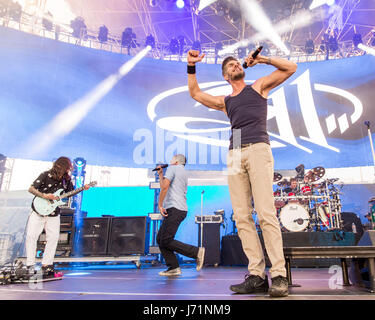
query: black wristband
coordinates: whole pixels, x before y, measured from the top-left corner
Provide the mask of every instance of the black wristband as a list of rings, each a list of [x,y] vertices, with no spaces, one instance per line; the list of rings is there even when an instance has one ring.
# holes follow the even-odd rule
[[[187,73],[190,74],[194,74],[196,73],[196,69],[195,65],[187,65]]]

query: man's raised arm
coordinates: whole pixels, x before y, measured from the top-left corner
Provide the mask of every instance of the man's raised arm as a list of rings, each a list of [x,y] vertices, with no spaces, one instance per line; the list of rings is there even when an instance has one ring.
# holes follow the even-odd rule
[[[252,86],[266,98],[269,92],[269,91],[281,84],[285,81],[296,72],[297,68],[297,64],[291,61],[282,58],[272,57],[272,58],[259,55],[254,59],[251,57],[252,52],[245,60],[250,68],[258,63],[262,63],[271,65],[277,68],[277,69],[269,75],[258,79]]]
[[[199,57],[199,51],[194,50],[190,50],[187,55],[188,67],[188,84],[189,92],[192,98],[202,104],[210,108],[225,112],[226,114],[225,105],[225,101],[224,103],[225,96],[213,96],[204,92],[200,89],[196,78],[195,71],[195,64],[203,60],[204,54]]]

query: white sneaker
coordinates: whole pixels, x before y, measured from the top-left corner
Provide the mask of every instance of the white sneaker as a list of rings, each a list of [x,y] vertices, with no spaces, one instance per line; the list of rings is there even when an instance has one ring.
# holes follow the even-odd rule
[[[196,270],[199,271],[202,269],[204,261],[205,253],[205,249],[204,247],[200,247],[198,251],[198,253],[196,261]]]
[[[162,276],[174,276],[181,275],[181,273],[182,273],[180,268],[178,267],[179,268],[170,269],[163,271],[159,272],[159,275]]]

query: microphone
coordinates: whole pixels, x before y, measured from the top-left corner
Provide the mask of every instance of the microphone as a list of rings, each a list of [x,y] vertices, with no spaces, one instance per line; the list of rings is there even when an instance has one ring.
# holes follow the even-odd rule
[[[264,46],[259,46],[261,47],[258,47],[252,55],[252,57],[254,60],[261,51],[263,47]],[[248,68],[246,61],[243,63],[243,68],[246,68],[244,69]]]
[[[168,167],[168,164],[163,164],[162,163],[161,168],[164,168]],[[151,171],[158,171],[160,168],[155,168]]]

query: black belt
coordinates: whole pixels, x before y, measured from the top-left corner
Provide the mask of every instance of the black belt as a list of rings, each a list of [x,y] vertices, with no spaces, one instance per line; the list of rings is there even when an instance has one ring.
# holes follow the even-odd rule
[[[235,149],[245,148],[255,143],[248,143],[246,144],[241,144],[240,146],[236,146],[232,148]]]

